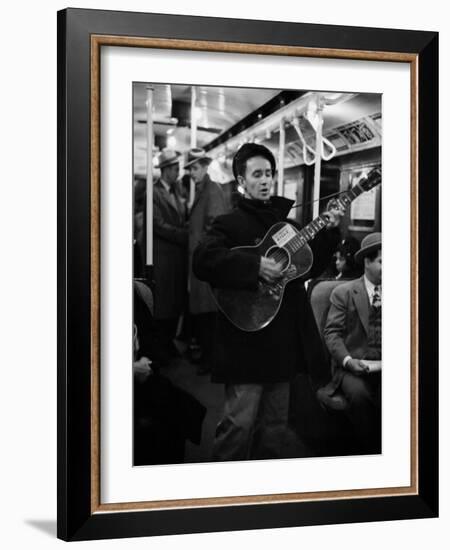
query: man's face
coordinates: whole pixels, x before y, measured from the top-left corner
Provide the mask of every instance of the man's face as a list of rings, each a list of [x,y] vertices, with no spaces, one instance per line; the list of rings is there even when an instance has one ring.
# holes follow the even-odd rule
[[[270,162],[266,158],[259,156],[250,158],[246,162],[245,177],[238,176],[238,181],[244,189],[246,198],[264,201],[269,200],[273,181],[272,171]]]
[[[202,181],[206,174],[208,169],[208,165],[203,165],[199,162],[195,162],[194,164],[190,166],[190,176],[194,182],[194,183],[198,183]]]
[[[382,259],[381,250],[379,250],[376,258],[372,262],[369,258],[365,258],[364,263],[365,261],[365,274],[368,279],[375,285],[380,285],[382,278]]]
[[[163,178],[169,185],[173,185],[176,181],[178,179],[179,171],[179,165],[180,164],[176,163],[164,169]]]

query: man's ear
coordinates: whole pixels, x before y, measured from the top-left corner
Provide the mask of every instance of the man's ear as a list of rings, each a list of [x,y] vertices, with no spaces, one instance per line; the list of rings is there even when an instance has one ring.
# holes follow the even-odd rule
[[[239,175],[237,177],[237,181],[239,185],[241,185],[244,189],[245,187],[245,180],[243,176]]]

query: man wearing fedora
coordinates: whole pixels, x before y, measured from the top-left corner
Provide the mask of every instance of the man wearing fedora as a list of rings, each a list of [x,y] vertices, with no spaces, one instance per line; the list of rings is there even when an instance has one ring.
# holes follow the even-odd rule
[[[332,380],[329,385],[322,389],[322,398],[331,398],[337,390],[342,391],[347,403],[347,413],[362,447],[364,453],[381,453],[381,320],[382,316],[381,303],[382,258],[381,251],[381,233],[373,233],[366,236],[362,241],[360,250],[355,253],[355,261],[364,265],[364,273],[362,277],[335,287],[330,298],[331,303],[324,331],[324,339],[334,361],[336,369]]]
[[[179,172],[179,153],[170,149],[164,149],[158,156],[158,167],[161,171],[161,178],[155,182],[153,193],[153,224],[154,244],[155,316],[156,343],[158,358],[162,363],[166,363],[176,352],[173,342],[175,336],[179,318],[185,306],[187,283],[188,228],[185,205],[180,195],[177,183]]]
[[[193,148],[188,153],[188,158],[184,168],[188,170],[195,187],[195,192],[189,218],[189,306],[193,327],[193,331],[197,338],[201,349],[201,362],[196,373],[201,375],[209,372],[211,367],[212,343],[213,339],[214,319],[217,308],[210,289],[208,283],[199,280],[192,271],[192,259],[194,251],[216,217],[226,213],[228,209],[225,195],[218,183],[212,181],[208,173],[208,168],[212,160],[203,149]]]

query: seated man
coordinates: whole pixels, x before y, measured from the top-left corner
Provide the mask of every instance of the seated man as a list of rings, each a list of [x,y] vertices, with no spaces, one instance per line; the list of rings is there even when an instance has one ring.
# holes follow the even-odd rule
[[[153,342],[154,329],[153,310],[153,298],[150,290],[143,282],[135,281],[133,308],[134,317],[133,405],[133,465],[184,463],[185,440],[189,439],[192,443],[199,444],[201,439],[202,427],[206,409],[194,396],[176,385],[159,372],[158,366],[152,361],[155,353]]]
[[[361,444],[363,453],[381,453],[381,278],[382,274],[381,233],[373,233],[366,236],[361,243],[361,248],[355,255],[355,260],[364,264],[364,275],[360,278],[338,286],[333,291],[330,298],[331,304],[324,332],[325,341],[336,366],[336,370],[330,384],[321,390],[331,396],[340,388],[348,403],[347,413]]]

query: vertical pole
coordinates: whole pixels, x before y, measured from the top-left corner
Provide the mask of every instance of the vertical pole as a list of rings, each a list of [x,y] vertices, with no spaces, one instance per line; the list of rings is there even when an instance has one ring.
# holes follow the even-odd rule
[[[279,151],[278,174],[278,182],[277,187],[276,194],[284,196],[284,170],[285,148],[285,123],[282,117],[280,121],[279,142]]]
[[[322,107],[320,95],[317,95],[317,117],[316,140],[315,170],[314,175],[313,204],[313,219],[319,215],[320,184],[321,182],[321,165],[322,137],[323,115],[323,107]]]
[[[197,94],[195,86],[191,86],[191,134],[190,138],[191,148],[195,148],[197,145],[197,128],[196,105],[196,98]]]
[[[153,266],[153,145],[154,141],[153,124],[153,88],[149,85],[147,88],[147,98],[146,102],[147,114],[147,124],[146,128],[147,146],[146,186],[146,255],[146,266]]]
[[[197,148],[197,124],[196,107],[197,91],[195,86],[191,86],[191,127],[190,144],[191,148]],[[195,196],[195,185],[192,179],[190,179],[189,195],[188,200],[188,209],[192,206]]]

